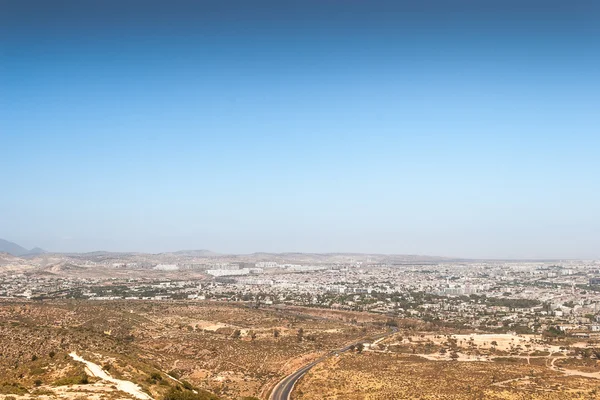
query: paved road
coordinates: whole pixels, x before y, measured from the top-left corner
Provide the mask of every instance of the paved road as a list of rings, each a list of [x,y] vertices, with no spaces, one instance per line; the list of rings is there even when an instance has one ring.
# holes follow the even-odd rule
[[[271,393],[269,400],[289,400],[294,387],[297,381],[313,367],[333,354],[347,352],[351,347],[360,343],[364,343],[374,341],[388,336],[398,331],[395,327],[392,332],[375,335],[367,339],[360,340],[337,351],[332,352],[304,366],[279,382],[275,387]]]
[[[323,357],[310,363],[288,376],[278,383],[271,393],[270,400],[286,400],[290,399],[290,396],[296,382],[307,372],[315,365],[327,357]]]

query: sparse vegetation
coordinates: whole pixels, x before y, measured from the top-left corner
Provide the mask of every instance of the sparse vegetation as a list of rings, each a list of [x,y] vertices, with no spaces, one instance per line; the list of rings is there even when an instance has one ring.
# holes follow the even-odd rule
[[[85,374],[82,363],[73,361],[69,354],[74,351],[100,366],[114,377],[135,382],[156,399],[184,398],[231,399],[265,398],[268,392],[268,385],[321,355],[349,343],[356,343],[350,352],[342,356],[339,366],[346,368],[346,358],[384,375],[403,366],[421,366],[414,357],[421,355],[445,360],[428,363],[453,366],[464,371],[463,359],[494,355],[491,363],[481,364],[482,370],[493,374],[494,384],[509,379],[500,372],[510,368],[531,380],[544,381],[535,385],[548,388],[549,382],[563,382],[562,376],[549,369],[544,358],[568,357],[555,362],[556,367],[593,372],[600,348],[573,346],[573,339],[554,330],[531,341],[518,336],[508,336],[512,341],[501,335],[475,340],[468,335],[453,335],[451,328],[440,328],[427,322],[414,319],[390,318],[343,311],[320,310],[296,307],[281,311],[252,308],[234,304],[169,302],[85,302],[69,300],[38,303],[20,303],[0,304],[0,354],[0,375],[7,383],[0,385],[0,392],[9,395],[32,394],[96,381]],[[398,330],[392,337],[374,346],[358,345],[358,340],[375,333],[390,332],[390,326]],[[300,384],[297,395],[299,400],[311,399],[311,391]],[[389,365],[370,364],[379,357],[388,357]],[[460,389],[477,391],[478,382],[470,382]],[[371,318],[370,322],[356,322],[360,318]],[[342,379],[342,375],[332,375],[332,379]],[[531,357],[528,364],[525,355]]]
[[[524,364],[487,363],[431,361],[412,355],[399,356],[390,354],[374,353],[366,355],[348,353],[337,359],[332,359],[310,371],[299,383],[294,394],[294,400],[322,400],[322,393],[328,393],[328,398],[347,399],[490,399],[568,400],[595,398],[596,380],[577,377],[567,377],[541,366],[535,366]]]
[[[170,390],[163,398],[163,400],[219,400],[219,397],[213,394],[203,390],[197,390],[195,394],[193,391],[187,390],[183,390],[178,387]]]

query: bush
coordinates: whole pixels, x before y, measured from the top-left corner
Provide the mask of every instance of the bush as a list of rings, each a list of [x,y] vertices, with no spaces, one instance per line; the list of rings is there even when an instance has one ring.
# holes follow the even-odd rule
[[[153,380],[158,381],[162,380],[162,378],[161,374],[157,372],[153,372],[152,374],[151,372],[150,378]]]
[[[304,337],[304,330],[303,328],[299,328],[297,332],[297,338],[298,342],[302,342],[302,341]]]
[[[388,319],[386,322],[386,326],[391,327],[398,327],[398,323],[397,321],[392,319]]]
[[[47,389],[38,388],[40,389],[36,389],[31,393],[35,396],[53,396],[56,394],[52,391]],[[33,397],[36,398],[38,397]]]
[[[184,380],[181,381],[184,389],[191,391],[195,390],[195,389],[192,384]]]
[[[147,380],[148,383],[153,384],[162,383],[162,379],[163,381],[161,374],[157,372],[152,372]]]
[[[23,395],[29,392],[27,390],[19,384],[15,382],[2,382],[4,383],[0,383],[0,394],[10,394]]]
[[[64,377],[57,380],[53,383],[53,386],[65,386],[79,384],[87,384],[89,383],[88,376],[86,375],[78,375],[74,376]]]
[[[169,391],[163,398],[163,400],[219,400],[219,398],[213,394],[209,392],[202,390],[198,390],[198,393],[196,393],[175,388]]]
[[[5,394],[16,394],[23,395],[29,391],[19,384],[15,382],[2,382],[4,383],[0,383],[0,393]]]

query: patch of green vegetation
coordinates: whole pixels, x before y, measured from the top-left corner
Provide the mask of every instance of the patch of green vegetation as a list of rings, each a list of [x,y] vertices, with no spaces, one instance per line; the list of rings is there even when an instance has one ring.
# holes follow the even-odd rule
[[[54,392],[50,390],[46,389],[44,389],[38,388],[40,389],[36,389],[31,393],[35,396],[42,396],[47,395],[45,396],[50,396],[54,395]]]
[[[564,332],[557,327],[553,326],[550,326],[547,330],[542,333],[543,337],[548,338],[564,337],[565,336],[565,332]]]
[[[170,390],[163,398],[163,400],[221,400],[217,396],[209,392],[200,389],[196,389],[196,394],[192,391],[186,390],[178,387]]]
[[[30,374],[35,376],[36,375],[41,375],[45,373],[45,371],[43,368],[39,367],[32,367],[30,370]]]
[[[0,394],[10,394],[23,395],[29,392],[28,391],[28,390],[19,384],[15,382],[2,382],[4,383],[0,383]]]
[[[550,355],[550,352],[537,350],[529,354],[532,356],[545,357]]]
[[[146,381],[151,384],[161,384],[163,381],[163,379],[160,373],[156,372],[152,372]]]
[[[64,377],[57,380],[53,383],[53,386],[64,386],[69,385],[84,384],[88,384],[89,382],[88,376],[84,374],[85,375],[80,375],[70,376]]]
[[[522,361],[523,360],[515,357],[496,357],[498,358],[494,358],[493,361],[501,363],[521,363]]]

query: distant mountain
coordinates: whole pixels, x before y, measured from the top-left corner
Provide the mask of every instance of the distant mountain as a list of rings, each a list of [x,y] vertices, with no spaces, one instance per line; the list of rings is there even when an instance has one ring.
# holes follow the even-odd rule
[[[37,255],[45,253],[43,249],[37,247],[31,250],[29,250],[15,243],[2,239],[0,239],[0,252],[4,252],[10,254],[14,256],[18,256]]]
[[[217,253],[207,250],[201,249],[203,250],[184,250],[173,252],[172,254],[183,256],[205,257],[218,256],[221,254]]]
[[[8,253],[15,256],[19,256],[27,253],[29,251],[28,250],[15,243],[7,241],[3,239],[0,239],[0,252],[3,252]]]
[[[26,253],[26,255],[40,255],[46,253],[46,251],[38,247],[35,247]]]

